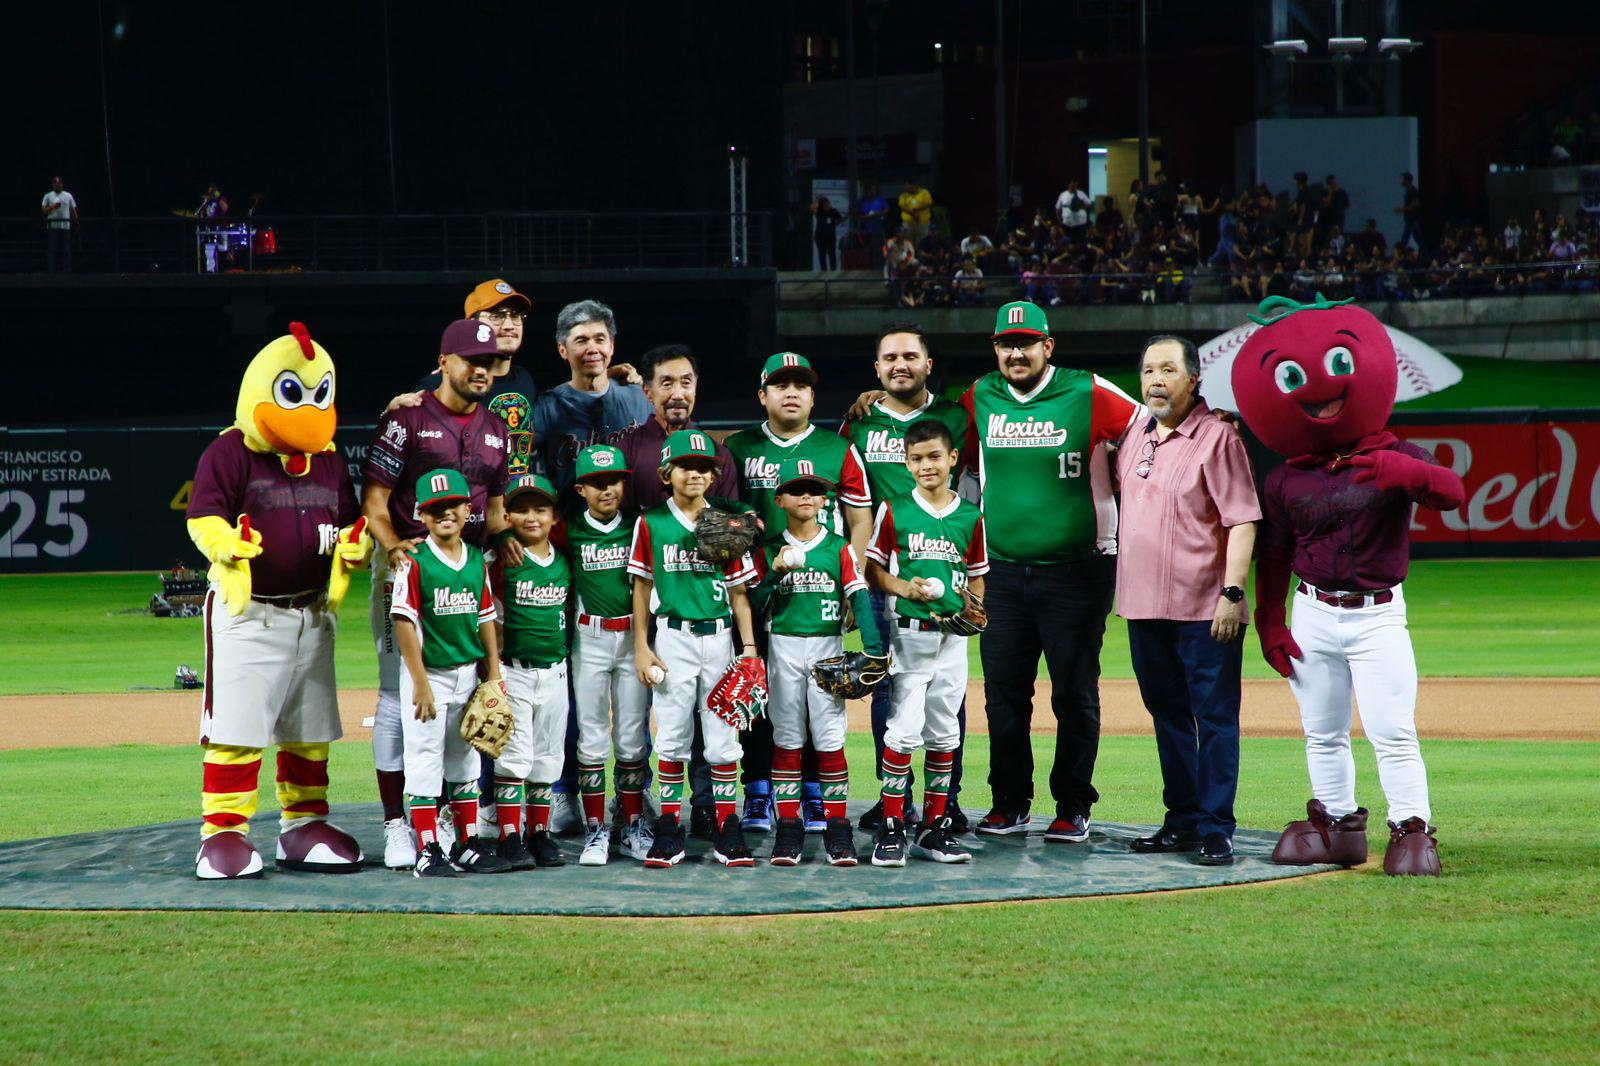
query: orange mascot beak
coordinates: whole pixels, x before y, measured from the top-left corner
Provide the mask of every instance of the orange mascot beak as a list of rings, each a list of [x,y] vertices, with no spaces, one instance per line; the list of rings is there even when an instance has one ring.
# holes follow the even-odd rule
[[[310,404],[287,410],[268,401],[256,405],[253,415],[253,421],[262,438],[276,451],[286,454],[305,453],[314,454],[325,450],[333,438],[337,423],[336,408],[331,404],[325,411]]]

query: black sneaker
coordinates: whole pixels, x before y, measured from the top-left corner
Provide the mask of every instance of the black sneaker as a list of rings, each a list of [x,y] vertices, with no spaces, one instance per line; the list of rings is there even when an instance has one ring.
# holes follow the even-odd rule
[[[1059,816],[1050,823],[1044,834],[1044,838],[1047,843],[1082,843],[1088,841],[1090,833],[1090,820],[1087,815],[1079,814],[1070,816]]]
[[[899,818],[887,817],[879,830],[871,860],[873,866],[888,867],[902,867],[906,866],[907,844],[907,837],[904,824]]]
[[[558,846],[548,830],[527,834],[525,841],[526,850],[530,853],[536,865],[541,868],[563,867],[566,863]]]
[[[829,865],[846,867],[858,865],[858,858],[854,844],[854,833],[849,821],[843,817],[828,820],[824,836],[824,845]]]
[[[456,870],[437,842],[428,843],[419,853],[412,872],[415,877],[456,877]]]
[[[972,855],[949,833],[949,816],[942,816],[925,828],[909,850],[912,855],[941,863],[962,863],[970,861]]]
[[[945,808],[944,815],[948,822],[947,831],[953,835],[959,835],[971,832],[971,826],[968,818],[964,811],[952,799],[948,800]]]
[[[655,824],[653,841],[644,859],[644,866],[654,868],[664,868],[676,865],[685,857],[685,832],[677,817],[673,815],[662,815]]]
[[[1020,812],[1009,812],[995,807],[975,826],[975,833],[982,835],[998,835],[1027,834],[1031,826],[1031,820],[1027,808]]]
[[[530,854],[518,833],[500,838],[495,853],[510,864],[511,869],[519,871],[534,869],[536,863],[534,857]]]
[[[717,834],[713,846],[712,855],[717,862],[730,867],[751,867],[755,865],[754,858],[745,843],[741,819],[735,814],[728,817]]]
[[[691,811],[691,817],[689,827],[689,835],[701,840],[711,840],[716,833],[717,825],[714,806],[692,806]]]
[[[797,866],[802,860],[806,833],[804,824],[799,818],[782,818],[776,824],[776,837],[770,860],[772,866]]]
[[[465,872],[479,874],[510,872],[513,867],[496,853],[483,847],[475,839],[469,842],[458,841],[450,853],[450,860],[453,865]]]
[[[861,815],[857,823],[858,827],[863,830],[876,833],[882,827],[884,819],[883,803],[881,798],[867,811]]]

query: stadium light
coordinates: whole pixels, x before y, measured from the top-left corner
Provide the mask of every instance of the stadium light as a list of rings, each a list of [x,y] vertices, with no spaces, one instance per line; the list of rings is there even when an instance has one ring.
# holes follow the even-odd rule
[[[1285,40],[1277,40],[1263,47],[1270,54],[1277,56],[1292,57],[1298,55],[1308,55],[1309,47],[1307,41],[1303,39],[1287,39]]]
[[[1421,42],[1408,38],[1381,38],[1377,46],[1379,54],[1385,54],[1396,58],[1401,55],[1407,54],[1416,50],[1422,46]]]
[[[1368,45],[1367,39],[1363,37],[1332,37],[1327,40],[1329,52],[1335,55],[1351,55],[1365,51]]]

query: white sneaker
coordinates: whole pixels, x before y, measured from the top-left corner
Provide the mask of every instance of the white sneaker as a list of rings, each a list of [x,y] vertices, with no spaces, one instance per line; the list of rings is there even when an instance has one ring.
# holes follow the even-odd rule
[[[624,853],[640,861],[644,861],[655,841],[651,824],[641,818],[626,828],[623,835],[622,849]]]
[[[500,836],[498,824],[497,807],[492,804],[486,806],[480,804],[478,811],[477,831],[476,835],[480,839],[486,839],[497,842]]]
[[[608,827],[603,823],[599,823],[588,828],[584,846],[578,861],[579,865],[588,866],[602,866],[608,863],[610,843]]]
[[[436,838],[442,851],[446,856],[450,855],[457,841],[453,821],[447,808],[437,817],[436,832]]]
[[[404,869],[414,867],[418,858],[414,835],[403,817],[384,821],[385,840],[384,861],[386,867],[392,869]]]
[[[549,830],[553,835],[575,835],[583,829],[584,822],[570,796],[565,793],[555,793],[552,801]]]

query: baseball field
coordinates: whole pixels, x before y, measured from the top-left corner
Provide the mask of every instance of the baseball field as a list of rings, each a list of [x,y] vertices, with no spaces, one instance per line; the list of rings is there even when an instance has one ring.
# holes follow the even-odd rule
[[[402,1057],[432,1039],[461,1059],[901,1058],[1050,1060],[1453,1060],[1590,1061],[1600,1030],[1600,853],[1590,829],[1600,792],[1599,560],[1416,562],[1406,590],[1423,683],[1419,713],[1446,876],[1436,881],[1391,881],[1375,865],[1265,885],[1123,897],[907,909],[762,918],[594,919],[381,914],[0,912],[0,1011],[7,1020],[3,1060]],[[201,657],[197,620],[156,621],[140,610],[155,584],[148,574],[0,578],[0,839],[13,841],[197,817],[196,694],[170,691],[173,668]],[[1298,813],[1308,792],[1299,731],[1284,687],[1248,656],[1239,823],[1272,829]],[[1113,619],[1104,655],[1106,728],[1097,775],[1099,819],[1150,823],[1161,816],[1154,744],[1131,684],[1123,627]],[[371,801],[370,753],[360,723],[374,682],[358,586],[344,609],[339,665],[348,737],[332,754],[332,802]],[[985,808],[987,747],[975,712],[964,806]],[[871,743],[859,729],[849,745],[855,796],[870,795]],[[1383,811],[1370,747],[1357,744],[1361,803]]]

